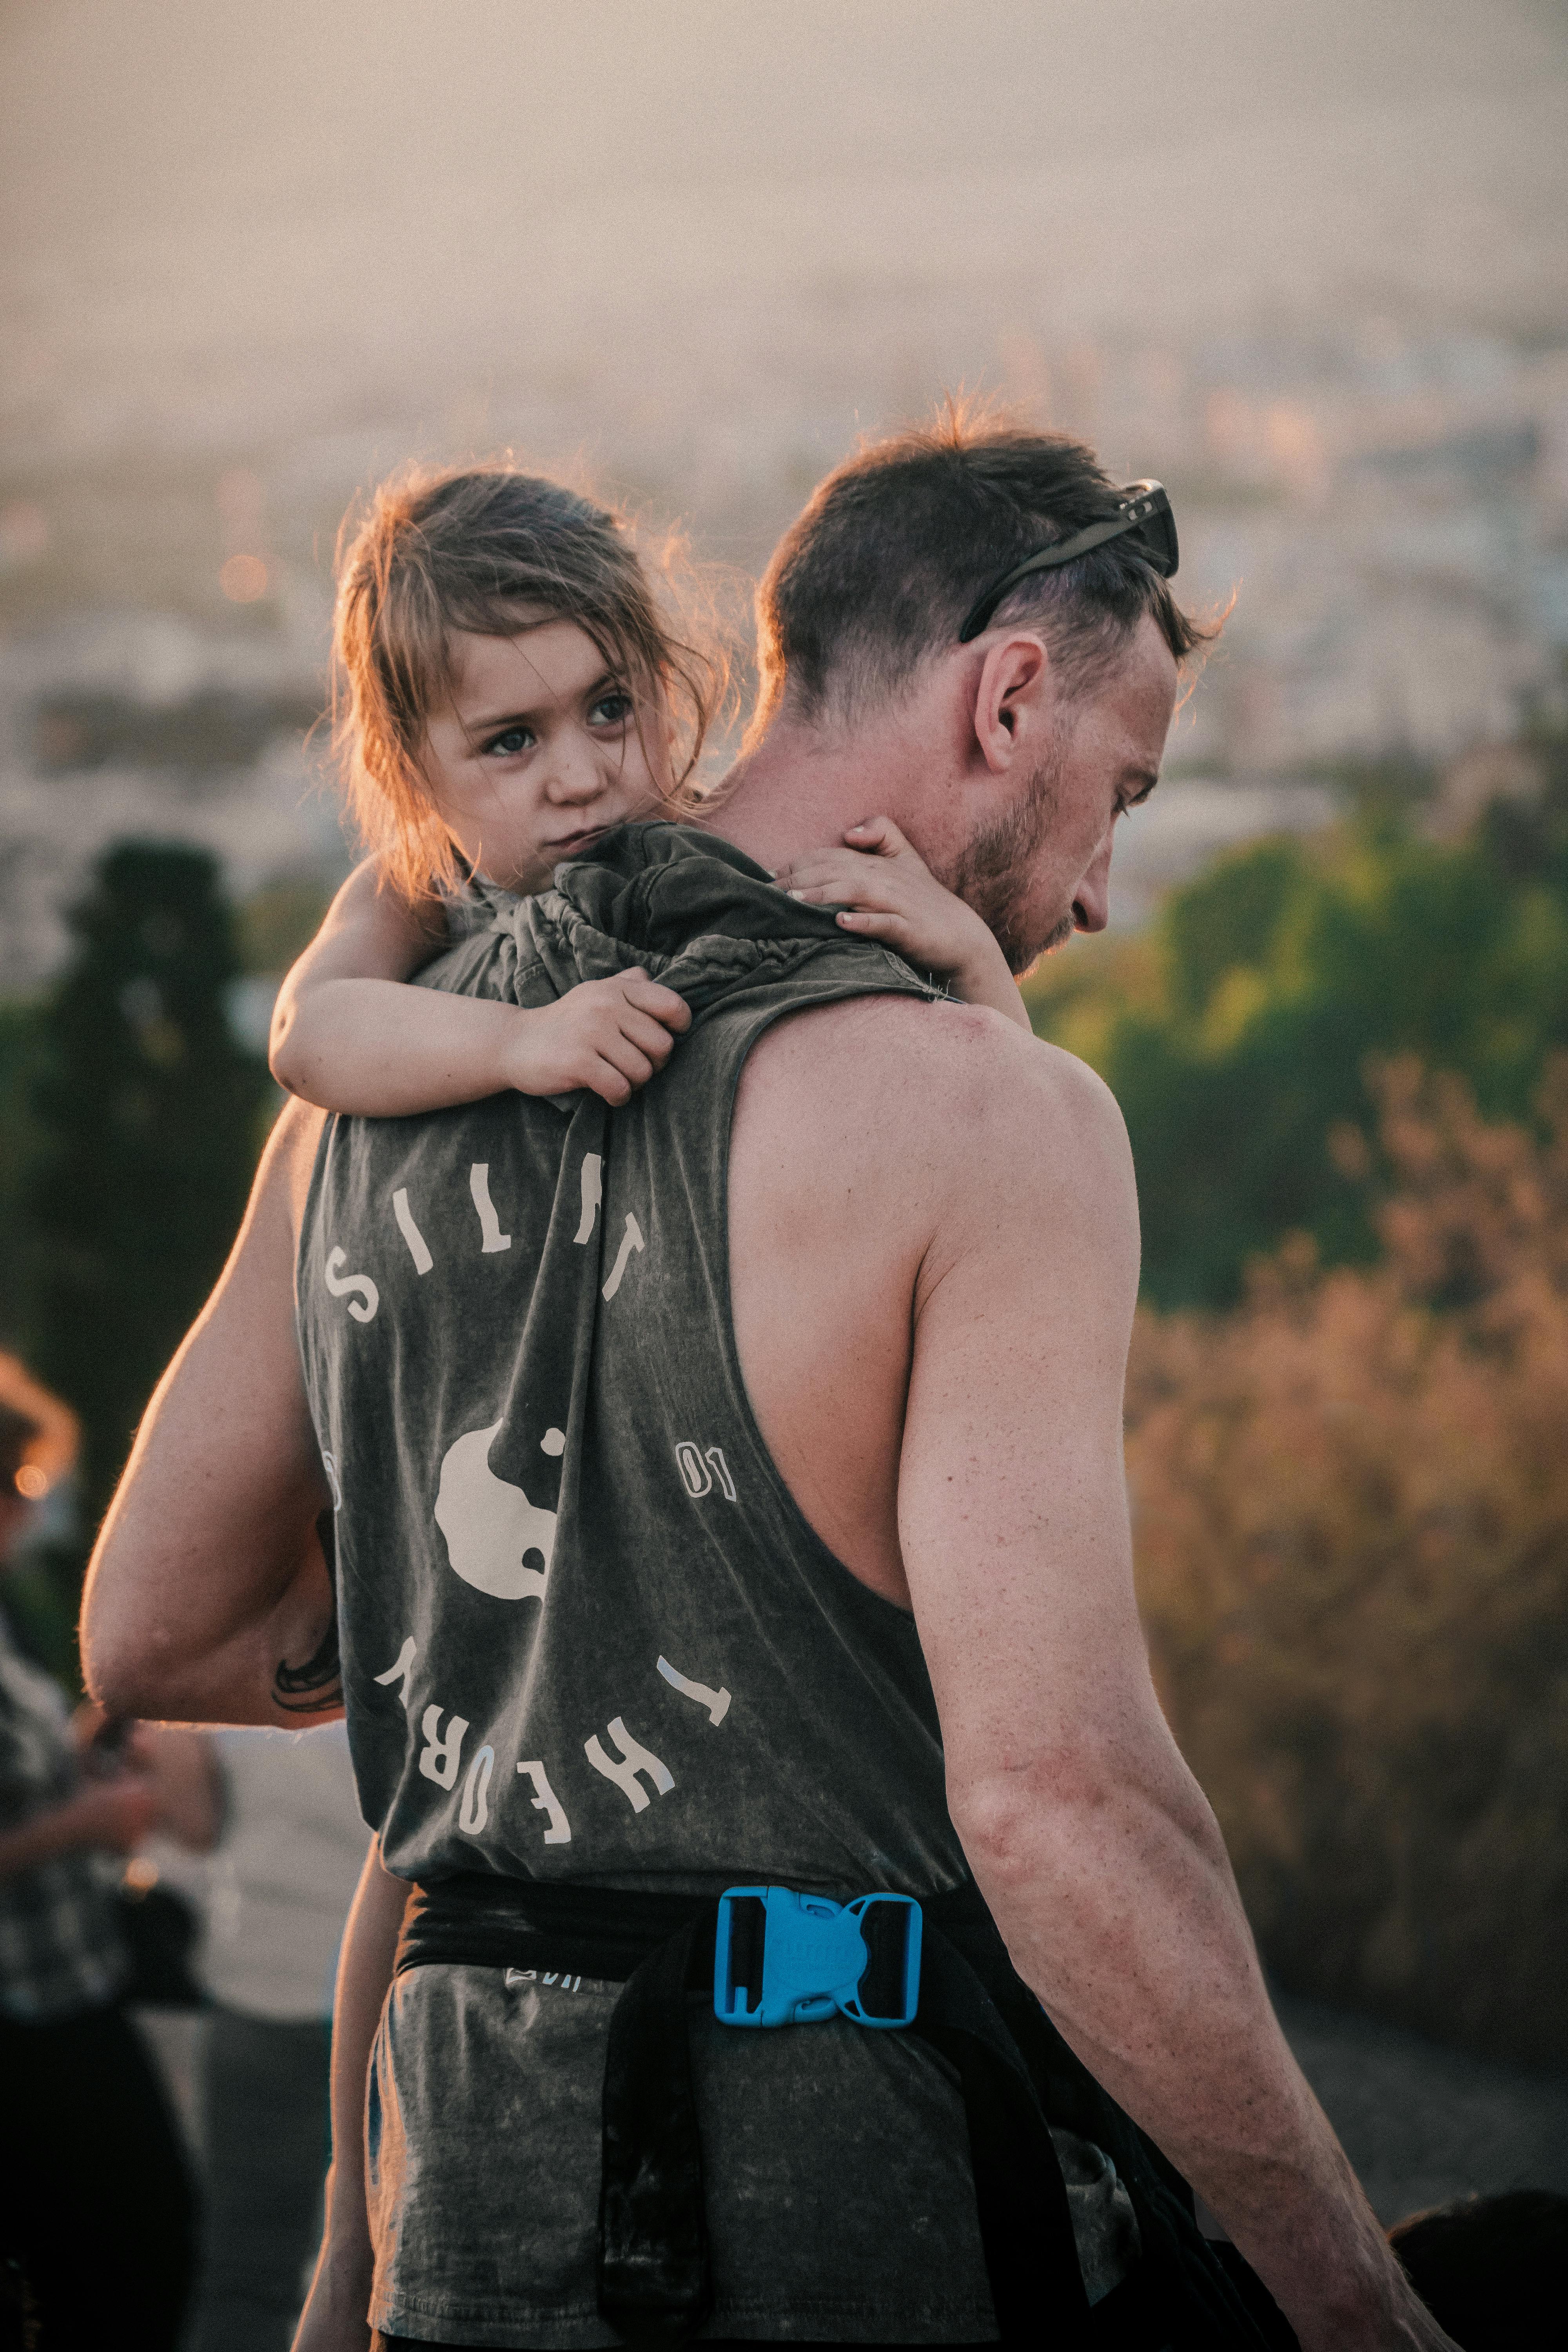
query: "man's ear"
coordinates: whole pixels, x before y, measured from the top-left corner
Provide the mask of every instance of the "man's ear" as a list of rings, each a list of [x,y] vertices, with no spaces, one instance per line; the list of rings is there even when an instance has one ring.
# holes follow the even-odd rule
[[[981,669],[973,717],[974,734],[982,756],[994,773],[1005,773],[1017,759],[1024,737],[1042,719],[1054,686],[1050,657],[1040,635],[1020,632],[997,642],[988,650]]]

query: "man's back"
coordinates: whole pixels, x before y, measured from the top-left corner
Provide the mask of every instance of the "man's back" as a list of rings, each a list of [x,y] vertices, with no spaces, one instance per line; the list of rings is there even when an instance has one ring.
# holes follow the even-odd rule
[[[919,1337],[943,1282],[961,1265],[966,1319],[989,1310],[974,1339],[994,1379],[1013,1391],[1049,1338],[1050,1308],[1068,1305],[1056,1240],[1089,1214],[1121,1284],[1099,1294],[1094,1339],[1077,1318],[1058,1330],[1080,1372],[1077,1412],[1116,1413],[1136,1275],[1136,1207],[1121,1117],[1099,1080],[1071,1057],[1032,1042],[984,1009],[868,997],[799,1014],[767,1032],[749,1057],[736,1103],[730,1162],[730,1267],[737,1344],[751,1401],[774,1461],[802,1511],[832,1551],[871,1588],[906,1609],[911,1605],[903,1547],[922,1533],[909,1491],[905,1433]],[[928,1381],[914,1396],[922,1417],[945,1409]],[[1005,1466],[988,1459],[985,1476],[993,1487]]]

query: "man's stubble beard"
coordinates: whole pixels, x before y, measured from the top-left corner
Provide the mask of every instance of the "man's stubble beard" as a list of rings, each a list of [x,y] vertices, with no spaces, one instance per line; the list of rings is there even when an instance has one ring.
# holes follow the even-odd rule
[[[965,845],[947,886],[981,917],[996,940],[1015,977],[1023,974],[1044,954],[1063,944],[1073,935],[1075,925],[1070,908],[1043,937],[1032,937],[1025,928],[1031,868],[1057,817],[1062,754],[1060,744],[1053,742],[1009,809],[984,828]]]

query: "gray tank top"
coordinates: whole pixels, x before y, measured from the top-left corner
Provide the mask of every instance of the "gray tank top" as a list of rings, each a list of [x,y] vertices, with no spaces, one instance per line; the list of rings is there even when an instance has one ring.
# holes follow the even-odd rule
[[[805,1524],[759,1434],[738,1364],[729,1297],[727,1171],[731,1108],[745,1055],[773,1020],[862,993],[934,994],[899,960],[786,898],[752,861],[708,834],[658,824],[615,834],[536,899],[472,891],[467,936],[422,975],[423,984],[530,1006],[635,962],[682,993],[695,1016],[665,1071],[613,1114],[596,1097],[500,1097],[418,1118],[329,1121],[310,1192],[297,1263],[299,1322],[310,1403],[334,1493],[340,1624],[350,1742],[363,1807],[392,1873],[425,1883],[473,1873],[702,1894],[763,1879],[849,1896],[876,1888],[934,1894],[966,1874],[946,1803],[938,1721],[913,1621],[854,1579]],[[593,2297],[600,2076],[613,1988],[475,1969],[422,1968],[397,1980],[371,2070],[369,2157],[378,2273],[371,2321],[391,2333],[475,2343],[607,2344]],[[718,2283],[712,2332],[936,2341],[994,2335],[961,2108],[937,2059],[905,2038],[833,2024],[763,2036],[729,2033],[694,2019]]]
[[[937,1719],[913,1622],[854,1579],[812,1534],[758,1434],[737,1361],[727,1287],[727,1159],[731,1105],[745,1055],[770,1022],[801,1007],[868,992],[923,992],[907,966],[789,899],[727,845],[668,824],[627,830],[542,898],[484,901],[488,921],[425,977],[427,983],[529,1005],[637,961],[689,999],[696,1017],[664,1073],[616,1113],[588,1094],[556,1103],[509,1095],[420,1118],[332,1122],[319,1155],[299,1253],[299,1309],[310,1402],[336,1492],[340,1620],[351,1741],[363,1804],[393,1872],[426,1882],[472,1871],[702,1892],[757,1875],[827,1889],[935,1891],[964,1874],[946,1807]]]

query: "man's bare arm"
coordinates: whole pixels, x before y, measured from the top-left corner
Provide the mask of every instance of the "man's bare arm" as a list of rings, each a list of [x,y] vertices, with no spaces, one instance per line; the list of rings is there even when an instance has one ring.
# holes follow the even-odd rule
[[[156,1391],[93,1554],[82,1617],[83,1660],[89,1690],[112,1714],[166,1719],[303,1725],[342,1714],[331,1580],[317,1527],[331,1504],[306,1405],[293,1318],[293,1262],[299,1213],[321,1124],[319,1114],[289,1106],[265,1151],[242,1230],[217,1287]]]
[[[1137,1281],[1136,1200],[1124,1132],[1111,1099],[1086,1069],[1047,1049],[987,1047],[969,1074],[974,1096],[954,1120],[953,1181],[917,1286],[914,1353],[900,1479],[900,1532],[910,1592],[942,1719],[952,1817],[1016,1965],[1088,2067],[1192,2181],[1276,2296],[1309,2352],[1448,2345],[1409,2288],[1274,2018],[1217,1824],[1171,1738],[1152,1687],[1134,1601],[1121,1452],[1121,1389]]]

